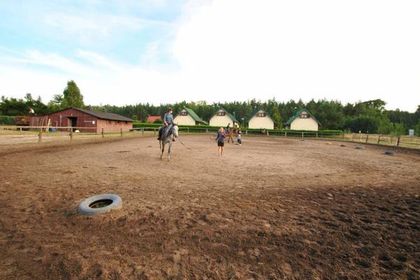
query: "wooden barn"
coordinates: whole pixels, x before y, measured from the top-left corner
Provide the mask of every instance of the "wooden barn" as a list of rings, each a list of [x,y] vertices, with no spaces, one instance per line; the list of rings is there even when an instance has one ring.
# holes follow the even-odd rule
[[[249,124],[249,128],[252,129],[274,129],[274,123],[270,116],[264,111],[262,110],[260,110],[250,119]]]
[[[175,123],[179,125],[186,125],[190,126],[201,125],[208,125],[206,124],[208,123],[203,120],[191,109],[184,107],[184,109],[180,111],[178,115],[175,117],[174,122]]]
[[[100,133],[102,129],[106,132],[111,132],[128,131],[133,128],[133,120],[129,118],[114,113],[96,112],[89,110],[71,107],[71,108],[64,109],[44,116],[35,116],[31,117],[30,126],[46,126],[55,128],[66,127],[72,127],[82,132],[89,132]]]
[[[286,126],[290,128],[292,130],[303,130],[314,131],[318,131],[319,126],[319,122],[316,119],[309,111],[305,109],[302,109],[298,111],[287,121]]]
[[[210,120],[209,123],[210,126],[221,127],[227,127],[228,125],[231,127],[233,127],[235,123],[237,124],[239,123],[234,116],[229,113],[225,110],[220,108]]]

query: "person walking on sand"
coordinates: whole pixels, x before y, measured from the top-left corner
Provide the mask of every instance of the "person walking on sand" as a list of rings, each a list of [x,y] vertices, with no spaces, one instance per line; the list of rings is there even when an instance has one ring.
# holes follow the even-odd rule
[[[223,154],[224,147],[225,131],[223,127],[220,127],[220,128],[217,133],[216,139],[218,147],[218,152],[219,156],[222,156]]]
[[[237,135],[237,142],[240,146],[242,143],[241,136],[241,132],[242,131],[238,130]]]

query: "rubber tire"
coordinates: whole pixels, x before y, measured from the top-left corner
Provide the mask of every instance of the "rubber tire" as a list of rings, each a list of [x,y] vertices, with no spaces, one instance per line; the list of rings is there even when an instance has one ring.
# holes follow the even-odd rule
[[[90,216],[105,213],[110,211],[114,209],[120,209],[122,206],[122,201],[121,197],[115,194],[99,194],[101,195],[96,195],[88,198],[84,200],[79,204],[79,208],[78,209],[80,214]],[[112,200],[111,204],[101,208],[93,208],[89,207],[89,205],[98,200]]]

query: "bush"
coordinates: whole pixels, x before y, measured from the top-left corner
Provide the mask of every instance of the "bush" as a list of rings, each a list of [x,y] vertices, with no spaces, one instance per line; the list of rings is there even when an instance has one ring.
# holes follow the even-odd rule
[[[145,123],[134,121],[133,124],[133,128],[138,128],[149,127],[153,128],[157,127],[156,128],[161,126],[161,124],[151,123]]]
[[[377,133],[379,125],[379,120],[373,117],[369,116],[360,116],[350,119],[348,119],[345,124],[345,128],[347,128],[354,132],[373,133]]]
[[[134,121],[133,124],[133,128],[139,128],[146,127],[151,128],[158,127],[162,126],[162,123],[146,123]],[[218,129],[218,127],[214,127],[205,125],[191,126],[183,126],[181,125],[178,127],[182,128],[201,129]]]
[[[391,133],[392,135],[396,135],[398,136],[402,135],[406,135],[408,134],[408,130],[404,127],[404,125],[400,123],[394,123],[393,125],[393,129]]]
[[[0,116],[0,125],[15,125],[15,117],[13,116]]]
[[[320,137],[341,135],[344,132],[340,130],[330,130],[308,131],[295,130],[281,129],[268,130],[260,129],[255,129],[241,128],[244,134],[246,130],[248,134],[256,135],[269,133],[269,135],[279,135],[281,136],[287,133],[287,135],[293,137],[293,136],[300,137],[303,132],[305,137],[311,136],[316,137],[317,135]],[[180,125],[179,130],[184,132],[187,131],[192,133],[195,132],[199,133],[200,132],[218,132],[219,127],[210,126],[206,125],[188,126],[184,126]],[[151,123],[133,122],[133,128],[157,128],[161,126],[161,124]]]
[[[416,136],[420,136],[420,122],[414,127],[415,133]]]

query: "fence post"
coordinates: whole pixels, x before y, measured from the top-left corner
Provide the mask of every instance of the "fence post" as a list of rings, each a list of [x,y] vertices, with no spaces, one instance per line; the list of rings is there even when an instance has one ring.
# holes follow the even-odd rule
[[[104,128],[102,128],[101,131],[102,138],[104,138]]]
[[[369,135],[370,134],[367,134],[366,139],[366,143],[368,143]]]
[[[20,127],[20,132],[22,132],[22,127]]]
[[[121,138],[123,136],[123,132],[122,128],[120,128],[120,132]]]
[[[42,141],[42,128],[41,128],[38,135],[38,143],[41,143]]]
[[[70,129],[70,135],[69,133],[70,138],[70,142],[72,142],[73,136],[73,128]]]
[[[245,130],[245,134],[247,135],[248,134],[248,130]]]
[[[144,128],[141,128],[142,136],[144,135]]]
[[[209,132],[207,127],[206,129],[206,133],[208,133]]]
[[[381,135],[379,133],[377,143],[378,145],[380,143]]]
[[[400,136],[398,136],[397,141],[397,147],[399,147],[400,143]]]
[[[154,136],[156,136],[156,128],[153,128]]]
[[[318,132],[316,132],[316,138],[318,138]]]

